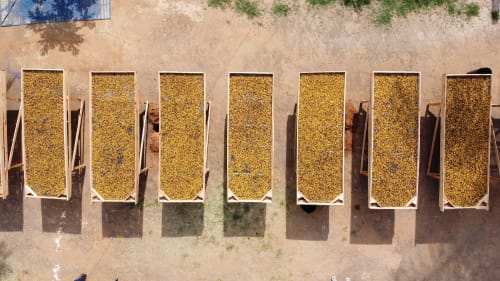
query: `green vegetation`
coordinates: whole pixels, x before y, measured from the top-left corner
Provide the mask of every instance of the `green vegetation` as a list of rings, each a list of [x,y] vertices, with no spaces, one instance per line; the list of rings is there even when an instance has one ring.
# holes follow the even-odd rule
[[[231,4],[231,0],[208,0],[208,6],[214,8],[218,8],[225,9],[225,8],[230,6]]]
[[[283,17],[288,16],[291,10],[291,8],[286,4],[279,2],[274,2],[272,8],[272,13],[273,15]]]
[[[391,25],[392,19],[392,13],[388,10],[384,10],[376,17],[375,22],[378,25],[386,26]]]
[[[464,12],[467,17],[468,18],[475,17],[479,15],[479,12],[480,8],[478,4],[474,3],[469,3],[464,6]]]
[[[334,3],[336,1],[334,0],[306,0],[307,3],[313,6],[326,6]]]
[[[348,8],[352,8],[356,11],[360,11],[366,6],[372,7],[374,12],[374,24],[382,26],[391,26],[393,18],[400,17],[405,17],[409,14],[427,11],[436,8],[446,9],[451,16],[460,17],[468,19],[479,16],[480,6],[476,3],[466,3],[465,0],[380,0],[376,1],[368,0],[343,0],[341,3]],[[208,0],[208,7],[224,9],[230,6],[238,13],[247,15],[249,19],[257,18],[268,12],[277,17],[287,17],[292,11],[292,6],[280,0],[275,0],[270,9],[268,8],[261,8],[256,0]],[[321,9],[333,5],[336,0],[303,0],[309,5]],[[499,11],[491,11],[491,17],[494,22],[498,21],[499,15]],[[259,21],[257,24],[262,25]],[[375,3],[373,7],[371,3]]]
[[[363,6],[369,5],[371,2],[371,0],[344,0],[344,5],[349,7],[353,7],[356,11],[360,11],[361,10]]]
[[[494,22],[497,22],[499,19],[499,11],[492,11],[491,13],[491,17]]]
[[[465,3],[460,0],[381,0],[380,10],[374,22],[379,25],[391,25],[393,16],[402,17],[406,17],[409,13],[422,11],[433,8],[442,7],[446,8],[450,15],[459,16],[465,16],[468,18],[474,17],[479,15],[479,5],[475,3]]]
[[[247,15],[249,19],[252,19],[261,16],[262,13],[258,6],[258,4],[249,0],[236,0],[235,3],[235,9],[238,13]]]

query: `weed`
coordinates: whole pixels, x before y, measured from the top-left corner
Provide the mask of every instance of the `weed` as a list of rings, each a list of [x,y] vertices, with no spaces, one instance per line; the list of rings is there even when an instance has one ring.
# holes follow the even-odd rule
[[[377,25],[384,26],[390,26],[392,22],[392,13],[388,10],[384,10],[386,11],[383,11],[376,17],[375,22]]]
[[[228,251],[232,251],[231,250],[235,249],[235,245],[233,244],[229,244],[226,246],[226,250]]]
[[[375,21],[375,24],[389,26],[391,23],[393,16],[405,17],[412,12],[416,12],[435,7],[445,7],[450,15],[456,16],[460,16],[464,15],[468,18],[474,17],[479,15],[479,5],[475,3],[464,4],[457,0],[381,0],[381,9]],[[344,0],[347,1],[356,1],[354,0]]]
[[[333,4],[336,1],[334,0],[306,0],[307,3],[313,6],[325,6]]]
[[[217,8],[224,9],[230,6],[231,4],[231,0],[208,0],[208,6],[213,8]]]
[[[275,256],[278,258],[282,256],[283,254],[283,250],[282,249],[278,249],[276,252]]]
[[[499,19],[499,11],[492,11],[491,13],[491,17],[493,21],[497,22]]]
[[[454,4],[450,4],[448,7],[448,9],[447,9],[449,14],[452,15],[454,15],[458,13],[456,6]]]
[[[468,3],[464,5],[464,12],[467,18],[475,17],[479,15],[479,12],[480,8],[478,4],[474,3]]]
[[[353,7],[356,11],[360,11],[361,10],[363,6],[369,5],[371,2],[371,0],[344,0],[344,5],[347,6]]]
[[[258,4],[249,0],[236,0],[235,3],[235,9],[238,13],[247,15],[249,19],[252,19],[261,16],[262,13],[258,6]]]
[[[272,6],[272,11],[273,15],[280,17],[284,17],[288,16],[291,10],[291,8],[286,4],[279,2],[274,2]]]

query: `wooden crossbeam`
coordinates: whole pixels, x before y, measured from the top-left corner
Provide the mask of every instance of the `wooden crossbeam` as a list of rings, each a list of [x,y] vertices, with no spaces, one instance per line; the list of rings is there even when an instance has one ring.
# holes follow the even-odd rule
[[[363,169],[365,157],[365,148],[367,140],[368,134],[368,128],[369,112],[369,108],[367,108],[366,111],[366,116],[363,131],[363,137],[362,148],[360,164],[360,174],[367,176],[368,176],[368,170]],[[362,100],[360,104],[360,109],[363,109],[363,105],[368,103],[370,101],[366,100]]]
[[[8,170],[16,168],[21,167],[25,164],[24,163],[20,163],[12,165],[12,161],[14,150],[15,144],[16,146],[17,138],[21,121],[21,116],[22,116],[21,112],[23,105],[21,101],[19,108],[16,124],[12,140],[11,146],[9,151],[9,155],[7,168]]]
[[[431,170],[431,166],[432,160],[434,153],[436,141],[439,136],[438,137],[439,130],[438,130],[440,122],[441,114],[441,102],[433,102],[427,104],[427,108],[433,106],[438,108],[438,113],[436,116],[436,120],[433,132],[433,135],[431,147],[428,159],[426,172],[427,176],[437,179],[440,179],[440,174],[438,173],[433,173],[429,170]]]
[[[81,138],[80,137],[82,129],[83,131],[82,123],[84,112],[84,107],[85,103],[84,99],[79,99],[80,101],[80,106],[78,118],[75,140],[73,147],[72,158],[71,162],[72,170],[77,170],[80,172],[81,169],[85,167],[85,165],[80,162],[78,166],[75,166],[76,157],[78,148],[82,146]],[[80,149],[80,155],[82,151]]]

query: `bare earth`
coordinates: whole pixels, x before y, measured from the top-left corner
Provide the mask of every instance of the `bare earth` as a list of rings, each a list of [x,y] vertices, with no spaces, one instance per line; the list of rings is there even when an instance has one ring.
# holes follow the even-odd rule
[[[213,102],[208,161],[210,172],[204,205],[157,205],[157,156],[148,153],[150,169],[142,202],[136,207],[120,204],[90,204],[88,170],[81,186],[75,178],[74,197],[70,202],[22,198],[19,173],[11,172],[11,198],[0,202],[0,280],[72,280],[81,272],[86,272],[91,280],[192,280],[328,280],[334,274],[340,281],[348,276],[355,280],[500,280],[500,184],[491,183],[490,212],[472,210],[440,212],[438,206],[438,183],[424,175],[433,126],[432,119],[422,117],[419,211],[367,211],[367,179],[358,174],[362,131],[359,125],[353,132],[353,151],[348,153],[345,165],[345,207],[321,207],[309,215],[295,205],[293,154],[293,109],[297,99],[299,71],[347,70],[347,99],[352,99],[355,107],[370,94],[371,70],[410,70],[422,72],[422,104],[441,98],[443,73],[461,73],[484,66],[500,69],[500,25],[490,23],[490,1],[481,1],[481,16],[468,22],[447,17],[445,11],[435,11],[426,16],[411,15],[406,19],[395,20],[391,29],[375,27],[370,21],[369,10],[360,15],[337,6],[320,12],[304,6],[285,19],[276,19],[269,15],[254,22],[229,10],[224,11],[207,8],[205,0],[142,0],[136,1],[112,0],[112,21],[56,24],[36,32],[26,26],[0,28],[0,67],[8,71],[9,82],[8,97],[20,97],[20,67],[63,68],[69,72],[71,95],[87,97],[88,93],[88,72],[102,70],[137,70],[141,99],[158,101],[157,71],[201,71],[207,74],[207,98]],[[274,187],[272,205],[225,204],[224,199],[224,148],[227,95],[227,73],[231,71],[257,71],[274,72],[275,117]],[[493,101],[500,103],[498,76],[493,79]],[[15,123],[15,116],[9,115],[9,124]],[[15,110],[16,102],[9,102],[9,108]],[[265,6],[270,7],[273,1],[265,0]]]

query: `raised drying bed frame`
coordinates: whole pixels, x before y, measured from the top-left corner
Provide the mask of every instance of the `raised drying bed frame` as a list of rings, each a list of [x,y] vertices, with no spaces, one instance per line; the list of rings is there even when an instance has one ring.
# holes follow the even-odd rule
[[[139,197],[139,179],[141,174],[148,171],[148,167],[146,167],[146,144],[147,118],[149,106],[149,102],[145,100],[145,111],[144,111],[142,131],[139,136],[139,101],[137,85],[137,76],[135,71],[91,71],[89,74],[89,105],[89,136],[91,152],[90,153],[90,176],[91,198],[91,202],[99,202],[132,203],[137,204]],[[93,187],[92,155],[92,121],[93,117],[92,110],[92,80],[93,74],[133,74],[134,78],[134,90],[135,94],[134,111],[134,118],[135,122],[134,127],[135,156],[134,157],[135,161],[134,183],[134,191],[124,200],[112,200],[104,199]],[[138,140],[140,136],[140,145]]]
[[[497,139],[495,129],[493,125],[493,111],[492,113],[491,120],[491,140],[494,151],[497,174],[492,176],[490,171],[490,176],[492,180],[499,181],[500,183],[500,148],[497,143],[500,143],[500,139]],[[493,104],[491,105],[491,109],[492,111],[495,109],[500,109],[500,104]]]
[[[203,171],[203,186],[195,199],[191,200],[171,200],[168,195],[163,192],[161,188],[161,166],[158,174],[158,199],[159,203],[203,203],[205,198],[206,182],[208,177],[209,171],[207,167],[208,145],[208,140],[210,125],[210,101],[207,102],[206,97],[206,76],[204,72],[190,72],[168,71],[159,71],[158,74],[159,103],[159,110],[160,130],[161,132],[161,74],[194,74],[203,75],[203,87],[204,121],[204,142]],[[160,147],[159,154],[160,164],[161,162],[161,148]],[[160,144],[161,147],[161,135],[160,133]]]
[[[6,95],[6,89],[7,85],[6,80],[6,74],[4,71],[0,71],[0,135],[1,133],[0,140],[0,179],[1,183],[0,190],[0,198],[7,198],[9,190],[8,186],[8,167],[10,166],[8,161],[7,150],[8,143],[7,140],[7,118],[6,114],[7,110],[6,104],[7,100]]]
[[[23,163],[15,165],[18,166],[24,166],[24,192],[26,197],[32,198],[51,199],[70,200],[72,191],[72,172],[75,170],[81,171],[85,166],[82,159],[83,153],[83,120],[85,100],[80,98],[71,98],[68,88],[67,73],[62,69],[49,69],[27,68],[22,68],[20,113],[18,116],[14,133],[14,138],[9,156],[9,167],[12,160],[12,155],[17,133],[19,129],[19,123],[22,123],[22,154]],[[24,114],[24,75],[25,71],[34,71],[61,72],[63,76],[63,121],[64,147],[66,188],[64,193],[57,196],[40,196],[28,185],[26,173],[26,169],[27,161],[25,137],[26,130]],[[81,104],[79,106],[78,123],[74,142],[72,145],[71,108],[70,101],[77,101]],[[80,156],[78,166],[76,162],[77,153]],[[9,168],[15,168],[13,166]]]
[[[346,71],[319,71],[315,72],[299,72],[298,92],[298,96],[295,115],[295,149],[294,147],[295,154],[296,192],[297,197],[296,201],[298,205],[328,205],[326,206],[335,205],[344,205],[344,182],[345,184],[344,175],[345,153],[345,113],[346,97],[347,81],[346,77],[347,73]],[[308,200],[299,190],[299,179],[298,175],[299,163],[298,150],[299,146],[298,135],[299,137],[298,125],[300,114],[300,79],[303,74],[344,74],[343,116],[342,121],[342,181],[341,193],[329,203],[320,203]]]
[[[228,203],[272,203],[273,180],[274,148],[274,82],[274,72],[229,72],[228,75],[227,110],[227,122],[226,129],[227,133],[226,140],[226,158],[227,160],[225,164],[227,173],[226,178],[227,188],[226,186],[227,195],[226,199]],[[229,150],[230,110],[230,79],[232,74],[237,75],[257,75],[270,76],[272,77],[271,118],[271,158],[270,169],[271,181],[269,191],[259,200],[242,200],[237,197],[232,191],[230,187],[229,159]]]
[[[378,203],[372,196],[372,175],[373,153],[372,154],[373,146],[373,119],[370,115],[372,112],[374,98],[375,84],[375,74],[394,74],[396,75],[403,74],[418,75],[418,108],[420,111],[421,95],[421,72],[411,71],[373,71],[372,74],[371,88],[370,101],[363,100],[360,105],[362,109],[364,104],[370,104],[366,110],[367,115],[366,115],[363,132],[363,137],[362,150],[360,164],[360,174],[364,175],[368,177],[368,207],[371,209],[394,209],[392,210],[402,209],[406,210],[417,209],[418,199],[419,175],[419,168],[420,162],[419,158],[420,152],[420,118],[418,118],[417,139],[416,175],[416,189],[415,196],[403,207],[381,207]],[[364,167],[365,151],[368,140],[368,166],[366,170]]]
[[[486,193],[476,205],[472,206],[454,206],[444,197],[444,159],[445,155],[444,138],[442,138],[445,132],[446,126],[445,122],[446,112],[446,103],[447,81],[447,77],[487,77],[492,78],[492,74],[443,74],[443,94],[441,102],[432,102],[427,104],[427,110],[433,107],[437,109],[436,119],[433,133],[433,137],[428,159],[426,175],[430,177],[439,180],[439,202],[440,210],[442,211],[454,209],[476,209],[489,210],[489,191],[490,169],[490,152],[491,146],[488,146],[488,168]],[[439,172],[431,172],[431,165],[434,154],[436,141],[440,137],[440,163]],[[490,104],[489,132],[488,135],[495,139],[495,137],[492,122],[492,115],[491,108],[500,106],[500,105],[494,105]],[[489,91],[491,97],[491,80]],[[497,156],[497,163],[500,163],[500,160]],[[440,130],[440,136],[437,135]]]

